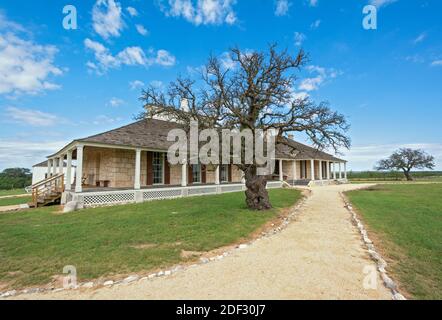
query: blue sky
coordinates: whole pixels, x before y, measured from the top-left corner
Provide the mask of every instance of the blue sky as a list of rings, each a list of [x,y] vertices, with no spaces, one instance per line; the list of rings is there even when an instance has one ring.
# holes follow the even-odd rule
[[[302,47],[310,56],[309,66],[293,90],[300,94],[307,94],[317,101],[327,100],[333,108],[347,116],[351,126],[352,149],[344,152],[349,161],[349,168],[356,170],[372,169],[376,161],[402,146],[423,148],[437,157],[437,169],[442,170],[442,25],[441,20],[442,2],[437,0],[340,0],[236,0],[74,0],[64,3],[58,0],[3,0],[0,5],[0,169],[16,166],[29,167],[72,140],[127,124],[141,110],[140,89],[147,84],[166,85],[178,75],[188,73],[204,64],[209,54],[223,55],[230,47],[237,45],[245,49],[265,49],[268,43],[275,42],[295,53]],[[378,7],[378,25],[376,30],[364,30],[362,8],[368,3]],[[62,8],[68,4],[75,5],[78,17],[78,30],[64,30]],[[300,134],[297,140],[306,141]]]

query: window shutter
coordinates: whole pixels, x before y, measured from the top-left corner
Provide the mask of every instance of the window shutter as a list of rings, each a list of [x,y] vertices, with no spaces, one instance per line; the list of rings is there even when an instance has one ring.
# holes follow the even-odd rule
[[[204,185],[206,182],[206,165],[201,165],[201,181]]]
[[[192,184],[193,182],[193,177],[192,173],[193,175],[192,165],[188,165],[188,184]]]
[[[165,170],[164,172],[165,182],[163,182],[167,185],[170,185],[170,165],[167,158],[167,154],[165,154],[164,169]]]
[[[147,154],[147,185],[152,185],[153,183],[153,155],[151,151],[148,151]]]

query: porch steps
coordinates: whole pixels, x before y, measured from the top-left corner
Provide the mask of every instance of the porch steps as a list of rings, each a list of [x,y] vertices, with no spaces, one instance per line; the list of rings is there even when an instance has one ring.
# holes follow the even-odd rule
[[[61,174],[57,174],[46,179],[31,186],[30,189],[32,189],[32,202],[28,203],[30,208],[36,208],[46,206],[52,204],[59,203],[61,200],[62,194],[64,190],[64,176],[61,172]]]
[[[311,180],[297,180],[293,181],[289,181],[290,184],[296,186],[308,186]]]

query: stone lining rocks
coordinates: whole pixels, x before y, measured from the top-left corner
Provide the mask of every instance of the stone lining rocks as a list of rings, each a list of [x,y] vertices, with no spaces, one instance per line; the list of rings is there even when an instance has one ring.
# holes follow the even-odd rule
[[[271,229],[265,232],[262,232],[260,236],[249,242],[240,244],[231,249],[229,249],[221,254],[207,258],[208,257],[201,257],[198,262],[186,266],[178,265],[171,269],[163,270],[144,276],[135,274],[119,280],[101,280],[94,282],[90,282],[78,283],[76,287],[72,288],[57,288],[53,287],[47,288],[38,288],[24,289],[19,291],[13,290],[5,292],[0,292],[0,298],[6,298],[22,294],[27,294],[49,292],[55,292],[67,290],[90,289],[104,287],[110,288],[111,286],[127,285],[140,281],[152,280],[156,278],[170,276],[177,272],[178,272],[201,265],[221,260],[230,255],[238,250],[242,250],[247,248],[255,242],[267,237],[269,237],[284,230],[289,224],[298,214],[301,208],[303,207],[308,196],[304,194],[303,198],[292,208],[290,212],[282,221],[279,225],[272,224]],[[303,189],[304,191],[308,191],[308,189]]]
[[[340,195],[344,202],[346,208],[350,213],[353,221],[356,225],[361,235],[361,237],[368,250],[368,252],[373,261],[375,261],[382,280],[386,288],[387,288],[391,291],[393,300],[406,300],[406,298],[399,292],[396,284],[388,275],[385,269],[387,267],[387,263],[375,249],[373,242],[369,238],[367,232],[362,223],[358,217],[352,206],[347,199],[341,191]]]

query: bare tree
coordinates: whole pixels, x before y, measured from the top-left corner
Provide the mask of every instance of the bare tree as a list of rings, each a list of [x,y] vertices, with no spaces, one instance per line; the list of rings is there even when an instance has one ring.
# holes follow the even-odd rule
[[[377,170],[402,170],[405,176],[408,181],[412,181],[413,179],[411,172],[412,169],[429,169],[433,170],[435,166],[434,157],[428,154],[422,150],[415,150],[408,148],[402,148],[395,152],[387,159],[380,160],[375,168]]]
[[[144,91],[140,99],[144,102],[146,111],[140,117],[152,117],[158,115],[174,118],[188,128],[191,121],[198,120],[200,128],[235,129],[239,130],[250,129],[255,135],[255,130],[260,129],[266,132],[270,130],[278,132],[278,143],[287,143],[282,137],[294,132],[304,132],[315,146],[321,149],[331,146],[336,152],[339,147],[349,148],[350,140],[345,134],[349,127],[344,116],[331,110],[326,102],[316,104],[307,97],[298,98],[294,91],[297,74],[307,61],[306,55],[302,50],[295,56],[290,55],[287,50],[278,51],[276,45],[270,45],[267,51],[243,51],[236,47],[230,50],[227,56],[219,57],[211,56],[206,65],[202,68],[198,79],[180,77],[169,85],[166,91],[150,86]],[[272,208],[266,190],[267,177],[257,175],[258,163],[247,164],[243,162],[237,166],[244,172],[246,183],[246,201],[249,208],[263,210]],[[188,101],[188,108],[184,111],[181,105],[183,100]]]

